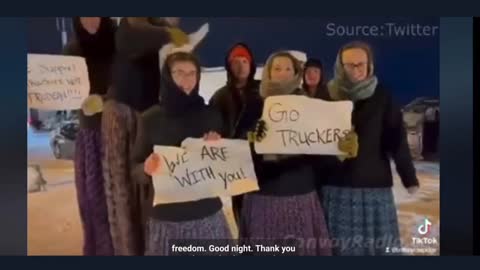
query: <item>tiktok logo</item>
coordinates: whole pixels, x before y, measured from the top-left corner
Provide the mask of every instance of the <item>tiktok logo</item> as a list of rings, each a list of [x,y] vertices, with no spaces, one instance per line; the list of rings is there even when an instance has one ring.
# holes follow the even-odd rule
[[[425,235],[429,233],[431,229],[432,223],[426,218],[425,218],[423,223],[418,227],[418,230],[417,230],[420,235]]]

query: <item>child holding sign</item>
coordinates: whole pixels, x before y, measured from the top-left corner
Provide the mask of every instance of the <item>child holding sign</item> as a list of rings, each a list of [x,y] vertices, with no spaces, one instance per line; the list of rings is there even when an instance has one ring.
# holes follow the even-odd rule
[[[389,159],[393,158],[402,181],[409,193],[413,193],[417,190],[419,185],[408,147],[400,109],[395,105],[390,94],[378,81],[374,73],[374,66],[371,47],[367,44],[362,42],[352,42],[341,48],[337,56],[335,67],[335,77],[328,85],[328,92],[331,100],[350,100],[354,102],[354,109],[352,115],[352,121],[358,135],[360,147],[357,158],[344,161],[328,181],[327,185],[323,190],[324,206],[326,210],[326,217],[331,237],[338,243],[352,243],[353,239],[360,239],[359,244],[336,246],[334,253],[340,255],[387,255],[389,251],[400,246],[399,230],[395,205],[392,190],[393,179]]]
[[[102,99],[110,85],[111,80],[110,76],[113,59],[115,51],[114,44],[115,26],[109,17],[74,17],[73,22],[76,38],[65,47],[64,54],[84,57],[87,65],[90,84],[90,95],[85,101],[79,113],[80,119],[80,129],[76,138],[75,155],[75,181],[80,213],[84,231],[84,255],[113,255],[112,243],[108,218],[108,213],[105,198],[104,179],[102,173],[102,150],[103,146],[101,136]]]
[[[150,176],[158,170],[158,166],[163,166],[162,162],[156,154],[152,154],[154,145],[171,146],[180,146],[182,141],[189,137],[201,137],[211,131],[220,132],[222,127],[220,115],[206,106],[203,99],[199,94],[200,66],[198,60],[191,54],[184,52],[176,52],[167,57],[162,73],[160,104],[153,107],[143,115],[139,132],[135,145],[134,158],[136,164],[133,172],[138,181],[151,182]],[[158,204],[153,207],[147,226],[146,245],[146,255],[170,255],[172,243],[168,240],[203,239],[232,239],[226,219],[222,211],[222,201],[218,198],[210,198],[195,201],[176,203]],[[210,135],[209,138],[219,139],[219,135]]]
[[[328,232],[320,202],[316,192],[315,177],[312,165],[314,161],[312,157],[301,155],[260,155],[254,154],[254,162],[260,188],[259,192],[245,195],[240,232],[245,242],[250,243],[252,239],[259,239],[253,244],[271,244],[271,241],[288,239],[293,240],[293,244],[297,246],[297,255],[330,255],[331,251]],[[306,95],[305,91],[299,89],[302,76],[301,67],[297,60],[287,52],[281,52],[271,55],[265,66],[260,87],[260,93],[263,98],[276,95]],[[256,137],[257,141],[262,139],[262,129],[258,127]]]

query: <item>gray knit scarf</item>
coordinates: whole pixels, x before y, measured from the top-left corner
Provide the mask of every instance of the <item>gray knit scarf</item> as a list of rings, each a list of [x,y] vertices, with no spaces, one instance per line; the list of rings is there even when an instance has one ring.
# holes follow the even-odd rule
[[[367,79],[357,83],[353,83],[349,80],[341,62],[340,53],[337,57],[335,65],[335,72],[334,77],[328,84],[328,88],[330,96],[334,100],[346,100],[357,101],[366,99],[372,96],[378,83],[378,79],[373,73],[373,63],[370,63],[369,72]]]

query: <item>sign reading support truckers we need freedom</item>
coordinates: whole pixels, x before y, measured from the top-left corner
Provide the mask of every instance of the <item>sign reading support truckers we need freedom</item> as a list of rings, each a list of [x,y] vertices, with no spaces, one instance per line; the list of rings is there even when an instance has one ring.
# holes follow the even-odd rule
[[[248,142],[244,140],[231,140],[223,139],[216,141],[206,141],[202,139],[187,138],[182,143],[182,148],[166,146],[154,146],[154,152],[159,155],[161,167],[153,176],[153,183],[155,191],[155,204],[192,201],[221,196],[232,196],[254,191],[259,189]]]
[[[86,63],[83,57],[55,55],[28,54],[27,81],[27,85],[28,107],[43,110],[73,110],[81,108],[82,103],[89,94],[90,90],[90,85]]]
[[[297,95],[269,96],[265,102],[262,118],[266,124],[267,130],[265,138],[260,142],[255,142],[255,149],[257,153],[266,154],[311,154],[338,155],[345,154],[338,150],[337,144],[340,138],[344,136],[351,128],[351,117],[353,106],[352,102],[348,101],[342,101],[330,102]]]

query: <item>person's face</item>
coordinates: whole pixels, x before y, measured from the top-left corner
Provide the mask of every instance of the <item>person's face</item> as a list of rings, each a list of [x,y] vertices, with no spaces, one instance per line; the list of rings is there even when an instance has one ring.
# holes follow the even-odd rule
[[[293,79],[294,79],[295,73],[294,66],[292,61],[290,58],[281,56],[282,57],[277,57],[273,59],[272,65],[270,73],[271,80],[274,82],[280,82],[289,81]]]
[[[233,58],[230,65],[231,65],[231,70],[233,75],[237,80],[242,81],[246,80],[250,74],[250,63],[246,57],[237,57]]]
[[[94,34],[98,31],[99,27],[100,27],[101,19],[100,17],[80,17],[80,22],[83,27],[88,33],[93,35]]]
[[[366,79],[368,75],[368,57],[366,52],[362,49],[356,48],[352,48],[354,49],[349,49],[345,50],[342,54],[342,61],[343,67],[347,75],[351,82],[358,82],[362,81]]]
[[[188,61],[179,61],[172,64],[171,70],[172,77],[176,85],[184,91],[188,96],[197,84],[197,70],[196,66],[192,63]]]
[[[316,87],[320,82],[322,76],[321,69],[317,67],[308,67],[305,71],[305,81],[308,86]]]

